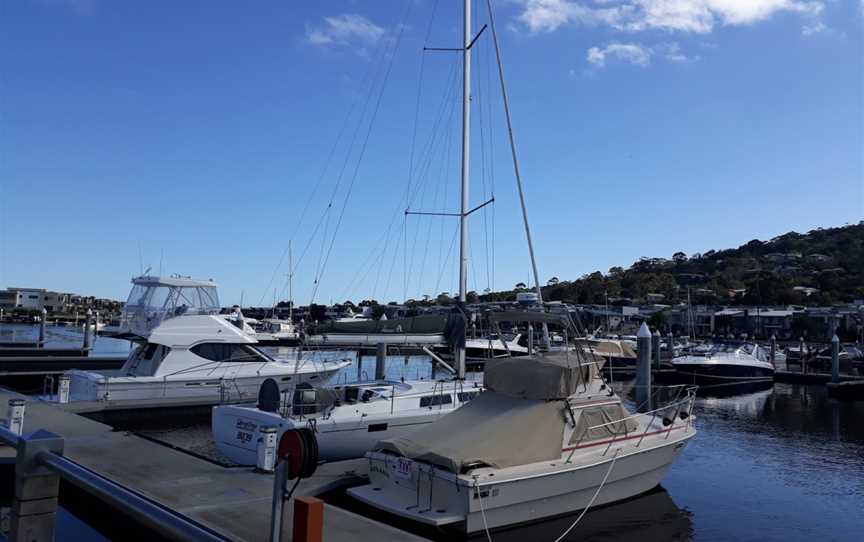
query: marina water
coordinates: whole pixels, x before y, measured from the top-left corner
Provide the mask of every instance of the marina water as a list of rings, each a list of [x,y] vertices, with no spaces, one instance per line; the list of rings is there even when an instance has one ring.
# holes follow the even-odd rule
[[[566,540],[639,541],[651,540],[744,541],[857,541],[864,537],[864,412],[864,402],[841,402],[828,398],[822,385],[776,384],[769,388],[727,397],[700,397],[695,410],[699,434],[671,469],[660,488],[635,499],[590,511]],[[208,423],[178,426],[162,421],[151,426],[124,428],[216,461],[222,461],[213,444]],[[576,517],[563,517],[528,527],[493,533],[493,541],[555,540]],[[432,377],[431,361],[424,357],[391,356],[386,367],[389,378]],[[81,345],[81,330],[49,327],[46,339],[50,346],[72,347]],[[35,326],[5,325],[0,326],[0,341],[36,339]],[[129,342],[100,337],[95,342],[95,355],[123,355],[129,351]],[[59,540],[105,540],[100,533],[77,524],[65,537],[61,530]],[[352,381],[358,376],[356,361],[337,376],[337,380]],[[632,382],[620,381],[614,385],[623,398],[631,391]],[[374,374],[374,357],[363,357],[365,375]]]

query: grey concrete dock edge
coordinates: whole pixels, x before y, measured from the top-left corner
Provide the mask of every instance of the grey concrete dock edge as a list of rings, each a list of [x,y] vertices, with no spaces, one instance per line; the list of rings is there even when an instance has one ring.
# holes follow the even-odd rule
[[[62,410],[48,403],[28,399],[24,425],[24,432],[45,429],[65,437],[65,455],[70,459],[218,533],[227,539],[246,542],[266,542],[269,536],[270,508],[272,496],[272,476],[256,473],[246,468],[226,468],[124,432],[115,432],[108,426]],[[390,526],[329,505],[325,505],[324,536],[327,541],[381,540],[413,542],[423,539]],[[297,495],[315,495],[349,481],[352,476],[363,475],[367,465],[363,459],[321,465],[313,478],[302,481],[297,490]],[[293,502],[285,504],[283,541],[291,540]],[[19,394],[0,388],[0,408],[4,408],[10,398],[25,398]],[[0,456],[13,457],[16,451],[0,445]]]

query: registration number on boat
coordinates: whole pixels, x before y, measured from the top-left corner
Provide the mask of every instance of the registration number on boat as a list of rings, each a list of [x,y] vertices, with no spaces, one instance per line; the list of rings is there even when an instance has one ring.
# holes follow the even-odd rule
[[[396,465],[396,469],[395,473],[398,477],[406,479],[410,479],[411,477],[413,461],[409,459],[403,458],[398,458]]]

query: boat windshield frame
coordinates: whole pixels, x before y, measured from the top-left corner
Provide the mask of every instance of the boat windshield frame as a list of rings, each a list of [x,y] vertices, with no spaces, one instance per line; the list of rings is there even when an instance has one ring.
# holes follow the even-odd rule
[[[156,281],[139,282],[135,281],[124,308],[124,319],[133,333],[145,334],[151,331],[163,321],[179,316],[190,315],[212,315],[219,314],[221,309],[216,285],[200,282],[185,284],[172,284]]]

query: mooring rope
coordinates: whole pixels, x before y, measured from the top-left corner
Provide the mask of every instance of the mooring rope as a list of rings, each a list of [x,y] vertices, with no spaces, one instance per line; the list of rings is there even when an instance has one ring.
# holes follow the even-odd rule
[[[615,453],[606,474],[591,499],[589,503],[569,528],[556,539],[555,542],[559,542],[566,537],[581,520],[595,501],[606,482],[614,467],[620,448]]]
[[[485,513],[482,501],[482,495],[480,491],[479,486],[477,482],[477,478],[475,475],[474,479],[475,483],[475,490],[477,495],[478,501],[480,508],[484,526],[485,533],[487,538],[488,542],[492,542],[492,540]]]

